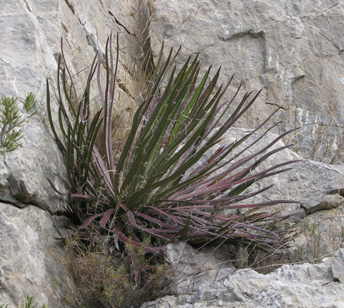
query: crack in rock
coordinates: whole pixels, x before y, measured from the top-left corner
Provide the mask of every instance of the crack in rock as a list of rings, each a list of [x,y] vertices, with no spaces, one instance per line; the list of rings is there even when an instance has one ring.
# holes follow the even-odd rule
[[[27,1],[28,0],[23,0],[25,3],[27,10],[32,13],[32,11]]]
[[[131,35],[129,36],[135,36],[133,37],[137,36],[135,34],[130,32],[127,28],[127,27],[122,24],[110,10],[108,12],[110,16],[112,16],[116,23],[117,24],[125,30],[127,34]]]
[[[73,14],[74,15],[75,15],[75,11],[74,6],[68,1],[70,0],[64,0],[66,4],[72,12]]]
[[[50,208],[46,205],[37,200],[37,196],[28,192],[26,185],[23,180],[17,180],[16,176],[12,174],[8,177],[9,187],[9,188],[11,195],[14,199],[20,201],[18,202],[11,201],[9,200],[3,202],[8,203],[9,203],[18,207],[23,208],[27,206],[28,205],[34,205],[46,211],[51,214],[53,214],[53,213]]]

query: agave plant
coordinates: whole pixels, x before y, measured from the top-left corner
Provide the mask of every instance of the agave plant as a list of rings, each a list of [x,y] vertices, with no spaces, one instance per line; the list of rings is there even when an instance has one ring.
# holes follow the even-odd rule
[[[62,48],[57,77],[58,126],[56,130],[52,115],[49,84],[47,80],[47,110],[52,131],[64,156],[70,189],[67,194],[69,202],[68,209],[76,221],[85,228],[91,225],[113,240],[117,247],[128,243],[153,254],[161,254],[165,244],[177,239],[199,244],[207,243],[219,239],[230,242],[246,244],[252,243],[262,248],[270,248],[283,243],[286,230],[272,230],[270,226],[285,218],[272,211],[264,212],[262,208],[294,201],[276,200],[253,204],[243,201],[269,188],[247,194],[247,188],[257,181],[288,170],[290,161],[256,172],[257,167],[270,156],[289,147],[272,148],[285,134],[280,136],[251,155],[245,155],[245,150],[258,141],[273,127],[267,129],[243,150],[235,152],[239,145],[262,129],[269,119],[245,136],[230,144],[219,146],[221,138],[245,113],[252,105],[261,91],[248,93],[236,104],[240,85],[230,101],[222,102],[222,98],[232,79],[224,86],[217,86],[220,69],[211,76],[211,67],[200,77],[200,63],[197,56],[188,58],[179,70],[174,62],[179,52],[171,51],[163,63],[163,45],[155,69],[147,83],[147,89],[133,119],[130,131],[119,158],[115,160],[112,136],[113,119],[119,51],[117,38],[116,60],[113,54],[111,36],[106,43],[105,61],[101,62],[96,55],[90,69],[86,85],[81,97],[77,93],[76,86],[67,65]],[[91,103],[91,90],[97,89],[101,106],[97,112],[96,105]],[[240,215],[236,209],[244,209]],[[207,159],[202,158],[210,152]],[[104,72],[105,82],[101,78]]]

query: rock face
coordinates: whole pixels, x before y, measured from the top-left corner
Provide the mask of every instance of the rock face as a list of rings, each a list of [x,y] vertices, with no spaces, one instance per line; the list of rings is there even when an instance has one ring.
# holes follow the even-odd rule
[[[11,307],[20,307],[27,296],[33,296],[36,302],[40,304],[47,303],[51,307],[62,307],[63,298],[66,294],[67,285],[63,285],[64,278],[62,274],[62,269],[57,260],[63,253],[62,247],[59,246],[56,238],[62,236],[57,231],[64,233],[64,226],[67,221],[65,218],[59,217],[52,218],[48,213],[34,206],[29,206],[24,209],[19,209],[11,205],[0,203],[0,252],[0,304],[6,303]]]
[[[168,296],[149,303],[144,304],[141,308],[163,308],[167,307],[194,308],[208,307],[213,308],[221,307],[238,308],[269,308],[278,307],[293,308],[297,307],[302,308],[311,307],[320,308],[342,308],[344,301],[344,286],[342,282],[343,268],[343,248],[332,258],[325,259],[319,264],[285,265],[271,273],[266,275],[260,274],[250,269],[239,270],[235,273],[226,277],[220,281],[208,285],[204,284],[200,284],[195,292],[190,292],[186,294],[180,294],[177,296]]]
[[[296,135],[297,152],[307,158],[323,161],[343,161],[342,142],[344,116],[342,98],[344,94],[344,59],[342,54],[344,47],[344,38],[342,34],[344,19],[344,2],[334,0],[300,1],[283,0],[272,3],[261,0],[235,1],[206,0],[202,1],[163,0],[154,2],[154,12],[150,29],[153,50],[158,53],[161,41],[165,41],[167,47],[182,45],[182,55],[187,56],[193,53],[201,52],[200,59],[205,66],[222,67],[222,81],[228,81],[232,74],[236,73],[235,84],[242,81],[246,90],[264,88],[258,103],[243,123],[246,128],[259,122],[277,106],[282,107],[283,130],[301,126],[301,130]]]
[[[292,255],[294,260],[300,261],[311,260],[316,262],[324,256],[327,255],[331,255],[340,248],[344,246],[343,228],[344,224],[344,205],[337,206],[339,207],[326,210],[322,210],[314,213],[304,218],[302,222],[299,226],[300,234],[294,239],[293,244]]]
[[[60,266],[54,258],[54,251],[61,248],[54,238],[58,236],[56,224],[64,223],[66,219],[55,216],[66,206],[65,199],[57,197],[48,184],[46,177],[50,179],[59,190],[64,191],[66,184],[63,159],[50,133],[45,107],[46,77],[51,82],[53,95],[62,38],[67,62],[78,88],[85,79],[87,69],[97,52],[100,59],[104,59],[104,46],[111,31],[120,35],[120,61],[116,111],[121,115],[119,125],[126,128],[140,99],[140,87],[134,75],[142,76],[154,67],[151,57],[145,63],[142,56],[159,51],[163,39],[168,47],[183,44],[182,58],[191,53],[201,52],[201,59],[204,65],[222,66],[222,80],[226,82],[234,72],[238,73],[230,89],[234,89],[242,79],[244,90],[263,88],[263,92],[254,108],[240,124],[248,128],[260,121],[276,106],[281,106],[282,131],[300,125],[300,132],[294,134],[298,152],[309,158],[328,161],[341,161],[343,157],[337,153],[341,145],[343,113],[341,102],[344,93],[343,26],[344,4],[336,1],[295,1],[283,0],[272,4],[262,0],[234,1],[205,0],[201,1],[163,0],[153,2],[137,0],[0,0],[0,96],[15,96],[22,100],[28,92],[33,92],[37,99],[37,113],[24,128],[22,147],[13,152],[0,157],[0,304],[8,304],[10,308],[19,306],[27,295],[34,296],[38,307],[45,303],[52,307],[59,307],[67,291]],[[176,264],[176,272],[182,280],[173,290],[178,297],[168,297],[144,307],[263,307],[340,307],[343,300],[343,251],[318,265],[285,266],[269,275],[262,275],[250,270],[242,270],[234,273],[225,251],[213,257],[213,251],[196,251],[183,243],[168,248],[170,261]],[[267,161],[265,167],[290,159],[302,159],[293,170],[255,185],[276,184],[261,199],[293,199],[297,201],[289,210],[305,218],[305,223],[310,225],[321,220],[318,230],[328,230],[331,223],[335,225],[336,249],[342,247],[344,167],[306,160],[291,151],[283,151]],[[311,250],[310,255],[317,246],[310,244],[306,233],[311,229],[305,227],[305,238],[299,237],[297,244]],[[229,142],[245,131],[238,128],[229,133],[223,142]],[[322,243],[327,244],[334,236],[323,231],[318,231],[325,235]],[[317,256],[332,252],[326,248],[317,251]],[[269,133],[264,142],[270,142],[276,136]],[[56,119],[57,103],[52,108]]]
[[[65,0],[31,1],[14,1],[0,0],[0,25],[2,29],[0,37],[2,43],[0,49],[0,96],[12,96],[23,98],[28,92],[33,92],[38,99],[38,110],[37,114],[24,129],[23,147],[12,153],[0,158],[0,166],[1,174],[0,189],[3,193],[0,200],[8,200],[19,204],[19,200],[9,192],[10,184],[5,178],[12,175],[13,183],[24,183],[26,199],[25,203],[29,203],[48,207],[53,210],[61,209],[64,202],[56,198],[55,193],[51,190],[46,178],[51,179],[58,189],[64,190],[63,176],[64,172],[62,159],[59,151],[49,132],[45,107],[46,77],[52,80],[51,84],[55,85],[58,58],[61,53],[60,41],[63,37],[66,60],[77,84],[81,86],[85,79],[87,70],[97,51],[103,57],[106,40],[112,31],[121,35],[121,63],[118,81],[121,85],[118,95],[123,97],[119,100],[127,103],[122,106],[117,106],[125,125],[130,119],[132,112],[135,108],[136,88],[130,76],[144,48],[140,39],[144,34],[144,10],[140,9],[140,15],[135,7],[135,0],[132,4],[121,1],[69,1]],[[52,108],[57,111],[57,103]],[[55,90],[53,86],[53,96]]]
[[[199,285],[209,285],[214,282],[219,281],[233,273],[235,270],[230,259],[230,252],[227,246],[219,247],[203,247],[196,249],[192,247],[187,243],[179,242],[167,244],[165,251],[167,260],[173,267],[173,273],[175,282],[171,291],[174,294],[184,294],[196,291]]]
[[[343,283],[344,281],[344,249],[342,249],[337,252],[332,260],[332,271],[334,279],[335,279],[339,282]]]
[[[18,307],[24,301],[26,296],[34,296],[38,307],[45,303],[52,307],[61,307],[56,296],[62,296],[62,285],[53,285],[52,280],[64,281],[58,277],[59,267],[51,259],[48,254],[49,247],[56,245],[53,239],[57,234],[52,219],[47,212],[52,214],[66,206],[65,200],[57,197],[47,182],[48,177],[60,191],[64,191],[66,186],[63,158],[55,142],[51,136],[46,113],[46,77],[50,80],[53,102],[53,111],[57,112],[56,91],[54,87],[57,71],[58,58],[61,53],[61,39],[62,37],[66,60],[76,83],[80,89],[89,66],[98,51],[103,58],[106,40],[110,33],[119,33],[121,46],[118,82],[120,86],[117,95],[124,104],[116,106],[121,115],[122,124],[125,128],[135,108],[138,89],[130,74],[141,69],[138,65],[146,43],[145,31],[147,6],[142,1],[92,0],[81,1],[75,0],[24,0],[14,1],[0,0],[0,42],[0,96],[13,96],[22,99],[30,92],[34,93],[37,99],[37,114],[25,125],[22,147],[11,153],[0,156],[0,232],[1,236],[0,253],[0,304],[7,304],[11,307]],[[37,207],[47,210],[43,211]]]

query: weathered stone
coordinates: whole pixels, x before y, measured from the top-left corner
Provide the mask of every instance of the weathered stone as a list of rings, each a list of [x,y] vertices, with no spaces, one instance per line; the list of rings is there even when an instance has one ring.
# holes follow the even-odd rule
[[[58,0],[36,0],[14,1],[0,0],[0,76],[0,96],[11,96],[18,97],[18,102],[30,92],[34,93],[37,99],[37,113],[23,128],[22,146],[13,152],[0,156],[0,227],[1,237],[0,250],[1,282],[0,286],[1,302],[18,307],[25,299],[26,295],[34,296],[39,306],[45,302],[51,307],[61,307],[56,296],[62,296],[60,285],[63,279],[58,275],[60,271],[48,255],[50,248],[56,244],[52,237],[57,236],[51,217],[46,213],[32,205],[46,209],[51,213],[65,208],[66,204],[64,199],[57,196],[48,183],[48,177],[60,192],[65,192],[67,188],[63,158],[50,132],[46,109],[46,79],[50,79],[53,117],[57,122],[56,79],[58,60],[61,50],[62,37],[66,60],[79,92],[85,84],[89,66],[98,51],[100,59],[104,59],[104,50],[106,41],[111,32],[120,36],[120,60],[117,84],[119,89],[116,94],[116,101],[122,103],[116,105],[116,112],[121,114],[121,128],[125,131],[139,101],[140,87],[132,75],[144,73],[139,65],[142,56],[149,47],[145,46],[147,31],[146,26],[149,10],[144,1],[104,0],[100,1]],[[57,285],[53,285],[51,280],[56,278]],[[97,102],[96,96],[91,100]]]
[[[333,209],[333,208],[337,208],[339,206],[344,203],[344,199],[341,195],[337,194],[332,194],[334,195],[325,195],[324,199],[319,204],[308,209],[306,209],[306,213],[309,214],[311,214],[317,211]],[[342,191],[342,189],[337,190],[340,191]]]
[[[335,159],[341,144],[340,138],[344,115],[340,103],[344,93],[342,70],[344,41],[341,32],[343,21],[343,4],[331,0],[307,1],[299,2],[283,0],[273,4],[259,0],[239,1],[201,1],[161,0],[153,3],[155,14],[150,28],[149,21],[150,7],[143,1],[101,0],[36,0],[14,1],[0,0],[0,76],[0,95],[22,97],[32,91],[38,99],[38,112],[24,128],[23,146],[14,152],[0,157],[0,289],[1,301],[17,308],[26,295],[34,296],[39,306],[44,303],[58,308],[64,295],[62,272],[52,255],[57,246],[54,237],[58,236],[51,216],[37,207],[48,208],[50,212],[61,209],[66,205],[63,199],[58,199],[46,180],[51,179],[58,190],[64,191],[66,187],[63,159],[49,131],[45,106],[46,78],[50,79],[53,102],[55,90],[53,85],[57,69],[57,60],[61,53],[60,38],[63,37],[66,60],[78,86],[83,82],[96,51],[103,60],[105,42],[111,31],[120,33],[120,61],[116,111],[120,114],[123,128],[130,122],[136,103],[140,101],[141,88],[132,76],[152,69],[151,58],[145,68],[141,68],[142,56],[150,52],[149,31],[154,39],[152,46],[156,55],[163,39],[169,47],[184,44],[182,58],[187,54],[200,51],[203,65],[222,65],[223,72],[222,81],[227,81],[233,72],[239,73],[230,89],[234,89],[242,79],[244,89],[265,88],[256,105],[240,123],[249,127],[260,121],[277,105],[283,107],[283,130],[298,125],[302,126],[301,133],[295,133],[299,152],[316,159]],[[215,269],[216,265],[227,264],[227,255],[212,257],[208,255],[213,251],[196,252],[188,246],[180,258],[175,249],[170,247],[170,258],[175,261],[176,273],[185,281],[176,285],[175,292],[184,296],[161,299],[161,308],[170,305],[181,307],[324,307],[340,307],[343,301],[342,256],[338,253],[334,262],[329,260],[319,265],[286,266],[266,276],[247,270],[232,274],[232,267],[228,265]],[[299,216],[316,212],[305,219],[330,221],[332,216],[342,210],[340,194],[344,187],[344,167],[303,160],[295,165],[293,170],[256,184],[255,189],[270,184],[276,185],[255,200],[293,199],[299,202],[287,208],[290,212],[301,211]],[[279,162],[300,157],[291,151],[284,151],[275,155],[261,166],[269,167]],[[223,142],[228,142],[240,134],[240,129],[229,132]],[[334,221],[339,229],[343,226],[342,219]],[[58,106],[54,102],[52,107],[55,118]],[[268,142],[275,136],[270,134],[262,142]],[[281,141],[275,146],[284,146]]]
[[[167,48],[182,45],[182,58],[200,51],[200,59],[205,66],[222,67],[222,81],[227,82],[232,74],[237,74],[233,86],[242,81],[244,89],[248,90],[264,88],[258,102],[242,123],[247,127],[251,127],[268,115],[277,105],[283,108],[282,116],[285,129],[301,126],[301,130],[295,133],[297,152],[308,158],[327,162],[334,161],[343,161],[342,140],[344,114],[341,101],[344,94],[343,56],[344,42],[342,31],[344,20],[344,4],[335,0],[301,1],[282,0],[277,2],[270,2],[254,0],[243,1],[237,0],[232,1],[206,0],[202,1],[163,0],[154,2],[154,12],[150,29],[153,51],[158,55],[160,42],[164,40]]]
[[[37,113],[24,128],[24,136],[22,140],[22,147],[3,157],[0,185],[3,195],[8,194],[5,176],[10,176],[18,183],[24,183],[26,191],[26,202],[48,207],[53,211],[62,209],[65,204],[62,200],[57,198],[46,179],[49,178],[60,191],[66,191],[64,179],[65,175],[64,166],[60,151],[51,136],[46,113],[46,78],[52,79],[52,107],[55,117],[58,106],[55,100],[55,83],[58,57],[61,53],[60,40],[64,38],[64,49],[67,63],[77,85],[77,90],[82,91],[81,85],[85,83],[85,77],[88,72],[87,68],[91,63],[97,51],[103,58],[106,40],[112,31],[120,34],[121,49],[118,82],[120,90],[116,94],[122,104],[116,106],[117,112],[121,113],[121,124],[124,130],[128,125],[135,107],[139,87],[130,75],[134,72],[138,71],[137,64],[143,49],[143,44],[139,39],[143,37],[145,18],[143,9],[137,10],[137,5],[135,1],[131,3],[120,1],[67,1],[60,0],[38,1],[29,0],[20,2],[14,1],[0,0],[0,26],[2,30],[0,34],[1,45],[0,50],[0,96],[12,96],[23,98],[28,92],[33,92],[37,99]],[[124,24],[129,24],[127,29]]]
[[[269,195],[269,198],[276,199],[280,198],[298,201],[307,214],[314,212],[321,208],[320,204],[322,203],[326,195],[341,192],[344,187],[344,175],[338,172],[330,165],[324,163],[316,162],[309,160],[302,160],[299,162],[294,164],[292,170],[286,173],[272,177],[263,183],[266,185],[272,183],[275,185],[271,190],[265,193],[265,195]],[[300,214],[302,217],[302,212]]]
[[[286,199],[298,201],[307,214],[314,212],[321,209],[321,204],[327,195],[343,191],[344,185],[344,175],[336,171],[336,169],[331,166],[324,163],[316,162],[309,160],[302,160],[294,164],[292,170],[270,178],[266,181],[263,181],[264,185],[271,184],[276,185],[270,190],[261,196],[273,199]],[[333,205],[327,205],[330,207],[336,207],[338,199]],[[272,159],[272,163],[278,163]],[[299,215],[303,216],[302,211]],[[262,184],[258,184],[259,187]]]
[[[344,283],[344,249],[341,249],[337,251],[332,260],[332,269],[333,277],[339,281],[339,282]]]
[[[44,304],[49,304],[49,307],[60,307],[64,296],[69,286],[63,284],[64,279],[61,266],[57,261],[63,254],[63,250],[59,247],[57,238],[64,234],[64,226],[68,221],[62,217],[56,217],[52,218],[48,213],[34,206],[28,206],[24,209],[19,209],[11,205],[0,203],[0,304],[7,304],[11,307],[19,307],[23,303],[27,296],[33,296],[40,307]],[[55,226],[59,226],[59,234]]]
[[[209,285],[199,285],[197,292],[191,292],[187,295],[171,296],[167,296],[161,299],[142,305],[141,308],[178,307],[182,308],[219,307],[242,308],[265,308],[282,307],[286,308],[307,307],[326,308],[324,307],[343,308],[342,304],[344,299],[344,285],[336,280],[332,275],[333,267],[332,259],[327,259],[319,264],[285,265],[271,273],[266,275],[260,274],[251,269],[239,270],[221,281],[216,282]],[[340,264],[341,270],[343,270],[343,264]]]
[[[188,243],[176,242],[167,245],[165,251],[167,258],[167,260],[172,266],[174,274],[174,283],[172,287],[172,292],[176,294],[187,294],[194,291],[197,286],[202,284],[207,285],[225,278],[234,272],[234,268],[230,259],[230,254],[227,246],[219,247],[202,247],[198,249],[192,248]]]
[[[332,254],[344,245],[343,229],[344,223],[344,206],[339,207],[334,209],[319,211],[312,214],[304,218],[302,222],[299,225],[299,232],[298,234],[291,243],[290,256],[292,262],[299,261],[309,261],[316,262],[324,256]]]

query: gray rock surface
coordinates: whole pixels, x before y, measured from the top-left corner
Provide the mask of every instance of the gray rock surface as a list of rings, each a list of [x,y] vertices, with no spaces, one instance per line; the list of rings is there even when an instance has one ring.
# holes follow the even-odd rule
[[[132,77],[133,72],[141,72],[138,66],[141,55],[145,49],[146,13],[147,8],[142,1],[100,0],[20,0],[14,1],[0,0],[0,96],[15,96],[20,101],[30,92],[34,93],[37,99],[37,113],[23,128],[22,146],[13,152],[0,156],[0,269],[0,303],[8,304],[9,308],[21,306],[27,295],[34,297],[39,307],[44,303],[52,307],[61,307],[58,297],[63,297],[62,286],[63,277],[59,276],[60,271],[59,267],[49,254],[53,246],[58,249],[54,239],[57,235],[50,213],[63,209],[66,204],[64,200],[57,197],[47,182],[48,177],[61,192],[66,190],[65,174],[63,158],[51,134],[47,119],[46,104],[46,78],[50,79],[52,98],[52,108],[56,115],[57,108],[55,83],[57,70],[58,58],[61,53],[61,38],[63,38],[66,59],[79,91],[87,73],[87,69],[97,52],[103,58],[106,40],[110,33],[119,33],[121,49],[118,82],[120,89],[116,95],[123,104],[115,106],[121,114],[121,125],[125,129],[135,109],[139,88]],[[45,212],[38,208],[49,210]]]
[[[199,285],[197,291],[186,294],[181,294],[177,296],[167,296],[150,303],[146,303],[140,308],[165,308],[169,307],[190,308],[196,308],[207,307],[215,308],[219,307],[238,308],[273,308],[277,307],[290,308],[306,308],[310,307],[319,308],[343,308],[344,302],[344,285],[332,274],[333,270],[343,270],[343,254],[342,251],[336,255],[338,260],[334,264],[334,259],[329,258],[325,259],[319,264],[285,265],[271,273],[266,275],[260,274],[251,269],[240,270],[220,281],[207,285],[203,284]]]
[[[66,223],[68,222],[64,217],[57,217],[53,218],[48,213],[34,206],[29,206],[24,209],[20,209],[8,204],[0,203],[0,304],[8,304],[8,308],[19,307],[23,303],[27,296],[33,296],[40,307],[44,304],[49,304],[49,307],[63,307],[62,303],[68,289],[68,285],[64,284],[65,279],[62,268],[58,261],[63,255],[63,250],[56,238],[61,237],[61,234],[66,235],[65,230]]]
[[[340,283],[344,283],[344,249],[340,249],[342,250],[337,251],[332,260],[332,271],[334,279],[337,279]]]
[[[324,163],[316,162],[309,160],[302,160],[294,164],[292,170],[277,176],[272,177],[266,181],[256,185],[261,188],[263,185],[272,184],[276,185],[260,197],[263,198],[295,200],[300,203],[301,208],[304,210],[305,214],[309,214],[319,210],[324,209],[324,202],[333,201],[332,205],[325,205],[329,207],[336,207],[338,204],[338,200],[332,200],[328,198],[324,201],[325,196],[334,194],[338,192],[342,192],[344,187],[344,174],[338,172],[330,165]],[[300,217],[304,216],[303,211],[300,211]]]
[[[343,56],[344,42],[342,31],[344,24],[344,2],[335,0],[299,1],[284,0],[271,2],[260,0],[235,1],[207,0],[200,1],[162,0],[154,2],[154,12],[150,29],[153,49],[156,55],[159,51],[161,41],[165,41],[167,47],[183,45],[182,54],[184,58],[191,54],[201,52],[200,59],[205,66],[222,67],[222,80],[227,82],[233,73],[236,73],[234,86],[243,81],[244,88],[248,90],[264,88],[258,102],[242,123],[246,127],[251,127],[261,120],[277,106],[282,106],[283,131],[301,125],[301,130],[295,134],[297,152],[307,158],[328,162],[333,161],[343,162],[342,139],[344,116],[342,98],[344,94],[344,60]]]
[[[344,93],[343,52],[343,3],[331,0],[305,1],[301,2],[284,0],[272,4],[261,0],[233,1],[204,0],[200,1],[162,0],[153,2],[154,15],[150,23],[150,6],[140,0],[20,0],[14,1],[0,0],[0,95],[13,96],[23,99],[29,91],[37,96],[38,112],[24,128],[23,146],[14,152],[0,157],[0,304],[9,304],[9,308],[18,307],[27,295],[34,296],[38,306],[45,303],[58,308],[67,291],[62,275],[63,271],[54,258],[55,249],[60,249],[54,237],[58,236],[55,224],[65,221],[48,214],[65,207],[65,201],[56,197],[45,179],[50,178],[57,188],[63,191],[66,187],[62,157],[51,135],[47,122],[45,102],[45,82],[47,77],[54,84],[58,57],[61,53],[60,38],[63,37],[67,61],[77,84],[81,84],[96,52],[104,58],[104,45],[110,32],[120,33],[120,62],[117,97],[120,104],[115,107],[120,114],[122,128],[126,127],[140,98],[140,88],[132,75],[138,72],[143,75],[141,56],[150,52],[149,31],[153,40],[152,47],[155,55],[163,39],[168,47],[184,44],[182,58],[191,53],[202,51],[201,58],[203,65],[223,66],[223,81],[227,80],[234,72],[238,73],[231,90],[243,80],[244,89],[265,88],[256,105],[241,123],[247,127],[260,121],[277,105],[282,107],[283,130],[301,124],[301,133],[295,133],[299,153],[320,160],[342,159],[337,153],[341,146],[341,132],[344,114],[340,103]],[[343,252],[339,252],[333,260],[329,259],[318,265],[285,266],[269,275],[262,275],[250,270],[237,271],[234,275],[225,251],[214,256],[212,250],[197,251],[187,246],[181,251],[177,246],[168,248],[171,261],[180,279],[174,290],[180,297],[167,297],[145,307],[264,307],[343,307]],[[344,167],[303,160],[290,171],[256,186],[274,183],[275,187],[260,198],[279,199],[293,199],[299,201],[289,211],[298,212],[300,217],[307,215],[310,222],[322,219],[326,222],[337,223],[336,233],[341,231],[342,219],[332,218],[342,213],[342,196],[344,185]],[[291,151],[283,151],[267,162],[265,166],[300,157]],[[240,133],[240,129],[226,136],[225,143]],[[275,137],[271,133],[265,141]],[[329,225],[325,224],[321,227],[327,230]],[[337,244],[342,247],[342,237]]]
[[[324,256],[333,255],[336,251],[344,246],[343,228],[344,224],[344,206],[340,206],[329,210],[321,210],[305,217],[299,225],[299,233],[295,239],[291,242],[290,259],[293,261],[306,261],[317,262]]]
[[[339,206],[343,205],[344,201],[344,199],[340,194],[336,193],[337,194],[329,195],[325,195],[325,196],[322,202],[317,205],[310,208],[306,209],[307,214],[311,214],[317,211],[328,210],[339,207]],[[342,191],[343,190],[339,189],[337,191],[342,193]]]
[[[175,294],[186,294],[190,292],[195,292],[199,285],[209,285],[214,282],[219,281],[233,273],[235,269],[230,260],[230,252],[226,246],[220,247],[201,247],[197,249],[192,247],[188,243],[178,242],[167,244],[165,250],[167,261],[172,265],[174,278],[174,283],[172,287],[172,292]]]
[[[125,104],[117,107],[125,126],[130,119],[135,106],[135,99],[138,94],[137,89],[130,74],[136,70],[135,66],[143,49],[143,45],[140,39],[143,35],[144,11],[138,17],[136,2],[110,1],[90,1],[58,0],[38,1],[34,0],[20,1],[0,0],[0,26],[2,30],[0,34],[0,39],[2,43],[0,47],[0,96],[14,96],[22,99],[27,93],[32,92],[36,95],[38,103],[38,112],[24,128],[24,137],[22,141],[22,147],[11,153],[0,157],[0,183],[1,201],[13,201],[11,197],[18,198],[9,192],[10,183],[6,180],[10,175],[15,180],[11,183],[24,183],[26,191],[26,203],[37,204],[47,207],[54,211],[62,208],[64,204],[51,189],[45,178],[49,178],[61,191],[65,190],[63,161],[60,153],[52,137],[47,123],[46,106],[46,78],[50,79],[52,86],[52,97],[54,98],[58,56],[61,52],[60,41],[64,38],[64,49],[67,62],[77,84],[80,88],[89,66],[97,51],[103,57],[106,40],[112,31],[120,34],[121,54],[121,64],[119,72],[119,81],[121,89],[117,94]],[[57,102],[53,101],[53,110],[57,111]]]

